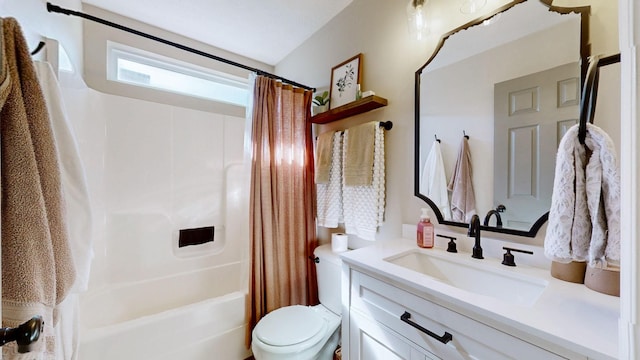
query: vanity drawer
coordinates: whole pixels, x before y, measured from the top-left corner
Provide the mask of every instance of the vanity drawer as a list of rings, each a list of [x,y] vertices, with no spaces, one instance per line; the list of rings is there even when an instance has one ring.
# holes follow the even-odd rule
[[[565,358],[539,347],[431,302],[411,293],[369,276],[352,270],[350,305],[351,309],[384,325],[401,335],[410,341],[443,359],[478,359],[497,360],[501,359],[536,360],[543,359],[548,360]],[[453,339],[444,343],[424,332],[429,330],[434,336],[445,337],[448,332]],[[401,316],[406,312],[410,314],[407,320],[418,326],[416,327],[402,320]]]

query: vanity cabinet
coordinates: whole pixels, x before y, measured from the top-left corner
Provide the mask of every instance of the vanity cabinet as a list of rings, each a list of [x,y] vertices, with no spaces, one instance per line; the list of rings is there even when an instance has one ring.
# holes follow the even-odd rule
[[[396,360],[437,360],[437,357],[409,341],[405,338],[366,316],[354,310],[349,318],[350,324],[350,332],[349,337],[351,340],[349,350],[349,359],[373,359]],[[343,349],[343,357],[345,352]]]
[[[347,312],[348,316],[343,316],[343,355],[347,352],[350,360],[425,359],[485,359],[489,360],[510,359],[526,360],[531,359],[541,359],[550,360],[568,358],[548,351],[540,347],[470,318],[382,280],[373,275],[356,270],[345,265],[344,271],[348,274],[349,284],[342,289],[349,290],[342,302],[348,304]],[[572,359],[588,359],[581,356],[568,356]]]

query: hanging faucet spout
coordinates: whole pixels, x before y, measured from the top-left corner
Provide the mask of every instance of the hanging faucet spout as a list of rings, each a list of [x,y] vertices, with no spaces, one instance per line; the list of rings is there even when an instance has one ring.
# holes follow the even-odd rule
[[[472,250],[472,257],[478,259],[483,259],[483,252],[481,246],[481,236],[480,219],[478,215],[473,215],[469,224],[468,233],[468,237],[475,237],[475,242],[474,246]]]
[[[498,228],[502,228],[503,223],[502,222],[501,216],[498,210],[492,209],[487,214],[484,219],[484,226],[489,226],[490,218],[491,220],[492,215],[495,215],[496,219],[496,227]]]

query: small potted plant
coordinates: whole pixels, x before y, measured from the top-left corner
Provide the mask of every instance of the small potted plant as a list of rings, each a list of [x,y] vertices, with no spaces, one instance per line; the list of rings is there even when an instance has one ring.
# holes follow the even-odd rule
[[[314,105],[312,109],[313,111],[313,115],[315,115],[319,114],[328,110],[329,98],[329,91],[325,91],[320,94],[315,96],[312,101],[315,106]]]

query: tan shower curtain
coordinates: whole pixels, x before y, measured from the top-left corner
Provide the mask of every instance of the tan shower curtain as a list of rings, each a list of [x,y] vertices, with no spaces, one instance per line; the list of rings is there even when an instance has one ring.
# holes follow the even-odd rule
[[[296,304],[308,305],[317,304],[317,291],[314,262],[309,259],[317,243],[315,228],[315,201],[313,161],[313,148],[311,134],[310,111],[312,92],[282,84],[276,80],[259,76],[255,82],[252,124],[252,160],[250,206],[250,251],[251,257],[248,307],[249,329],[247,333],[247,344],[250,343],[251,330],[260,319],[269,312],[280,307]]]

